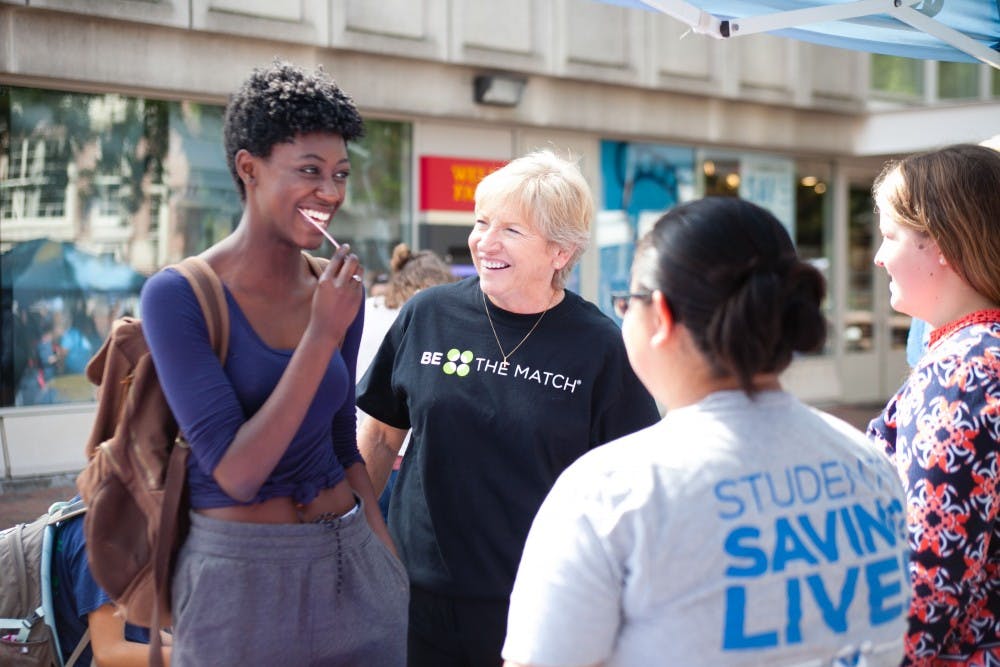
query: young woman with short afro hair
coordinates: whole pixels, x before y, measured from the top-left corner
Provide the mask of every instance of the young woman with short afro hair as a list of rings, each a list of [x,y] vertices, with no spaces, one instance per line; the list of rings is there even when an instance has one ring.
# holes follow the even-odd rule
[[[320,246],[345,198],[351,166],[347,143],[361,136],[364,124],[353,102],[321,69],[311,73],[279,60],[255,71],[232,97],[225,116],[224,138],[227,160],[244,204],[238,228],[200,255],[222,280],[230,323],[227,358],[220,363],[212,349],[202,311],[187,280],[169,267],[149,278],[141,294],[144,329],[161,386],[191,450],[186,483],[192,511],[190,533],[177,556],[172,583],[173,665],[271,664],[396,666],[404,664],[408,581],[380,512],[356,439],[355,396],[356,359],[363,325],[363,268],[347,244],[340,245],[326,264],[303,254]]]

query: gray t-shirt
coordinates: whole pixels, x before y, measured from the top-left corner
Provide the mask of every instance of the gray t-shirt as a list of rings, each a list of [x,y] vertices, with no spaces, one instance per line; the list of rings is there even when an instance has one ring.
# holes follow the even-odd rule
[[[738,390],[714,393],[695,405],[671,411],[660,423],[590,452],[564,472],[542,506],[532,526],[513,590],[503,657],[508,660],[545,666],[584,665],[605,661],[607,665],[899,665],[909,594],[903,490],[889,462],[855,428],[806,406],[784,392],[764,392],[751,399]]]

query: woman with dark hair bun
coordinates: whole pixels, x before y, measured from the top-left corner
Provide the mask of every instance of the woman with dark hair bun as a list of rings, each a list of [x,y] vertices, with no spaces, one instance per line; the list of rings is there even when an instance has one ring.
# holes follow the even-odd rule
[[[642,383],[669,411],[660,423],[587,453],[563,473],[535,517],[517,575],[503,653],[508,665],[897,665],[902,657],[907,582],[903,490],[887,460],[856,430],[840,420],[806,406],[782,390],[778,378],[797,352],[815,351],[824,343],[826,324],[820,308],[825,286],[818,270],[798,258],[787,232],[770,212],[737,198],[707,198],[671,209],[637,245],[630,292],[613,296],[629,358]]]

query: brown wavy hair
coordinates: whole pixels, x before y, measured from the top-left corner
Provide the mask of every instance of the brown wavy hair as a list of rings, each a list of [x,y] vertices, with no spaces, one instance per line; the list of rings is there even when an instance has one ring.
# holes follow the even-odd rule
[[[873,186],[875,201],[880,210],[889,212],[899,224],[931,237],[951,267],[978,293],[1000,304],[1000,227],[1000,198],[996,195],[1000,184],[1000,153],[988,147],[969,144],[957,144],[933,151],[917,154],[887,164]]]
[[[439,284],[456,281],[456,277],[452,274],[447,264],[432,251],[425,250],[414,253],[404,242],[395,246],[390,263],[390,275],[385,296],[385,305],[390,308],[399,308],[419,290]]]

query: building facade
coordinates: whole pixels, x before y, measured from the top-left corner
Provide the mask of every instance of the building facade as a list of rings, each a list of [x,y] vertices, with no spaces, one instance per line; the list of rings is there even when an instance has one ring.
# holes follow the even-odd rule
[[[807,401],[879,402],[889,395],[905,374],[904,344],[909,319],[889,311],[886,280],[871,264],[878,238],[870,194],[873,178],[892,156],[959,141],[977,142],[1000,133],[1000,75],[986,66],[908,61],[821,47],[764,35],[720,41],[685,33],[686,27],[668,17],[586,0],[30,0],[0,0],[0,250],[4,253],[1,422],[5,478],[74,470],[82,464],[82,448],[93,414],[93,392],[79,366],[116,316],[136,309],[138,283],[157,268],[207,247],[231,231],[241,209],[222,153],[221,126],[225,100],[253,68],[279,57],[307,67],[322,65],[355,100],[367,119],[367,137],[350,148],[353,168],[348,202],[333,223],[334,234],[359,252],[370,276],[386,269],[395,242],[442,253],[460,272],[467,271],[472,191],[485,170],[527,151],[544,146],[578,157],[600,209],[591,245],[570,285],[610,314],[609,292],[626,287],[632,247],[639,234],[672,204],[708,194],[737,194],[769,207],[786,224],[802,253],[828,276],[830,337],[823,353],[797,359],[783,378],[788,388]],[[73,267],[67,277],[48,267]]]

